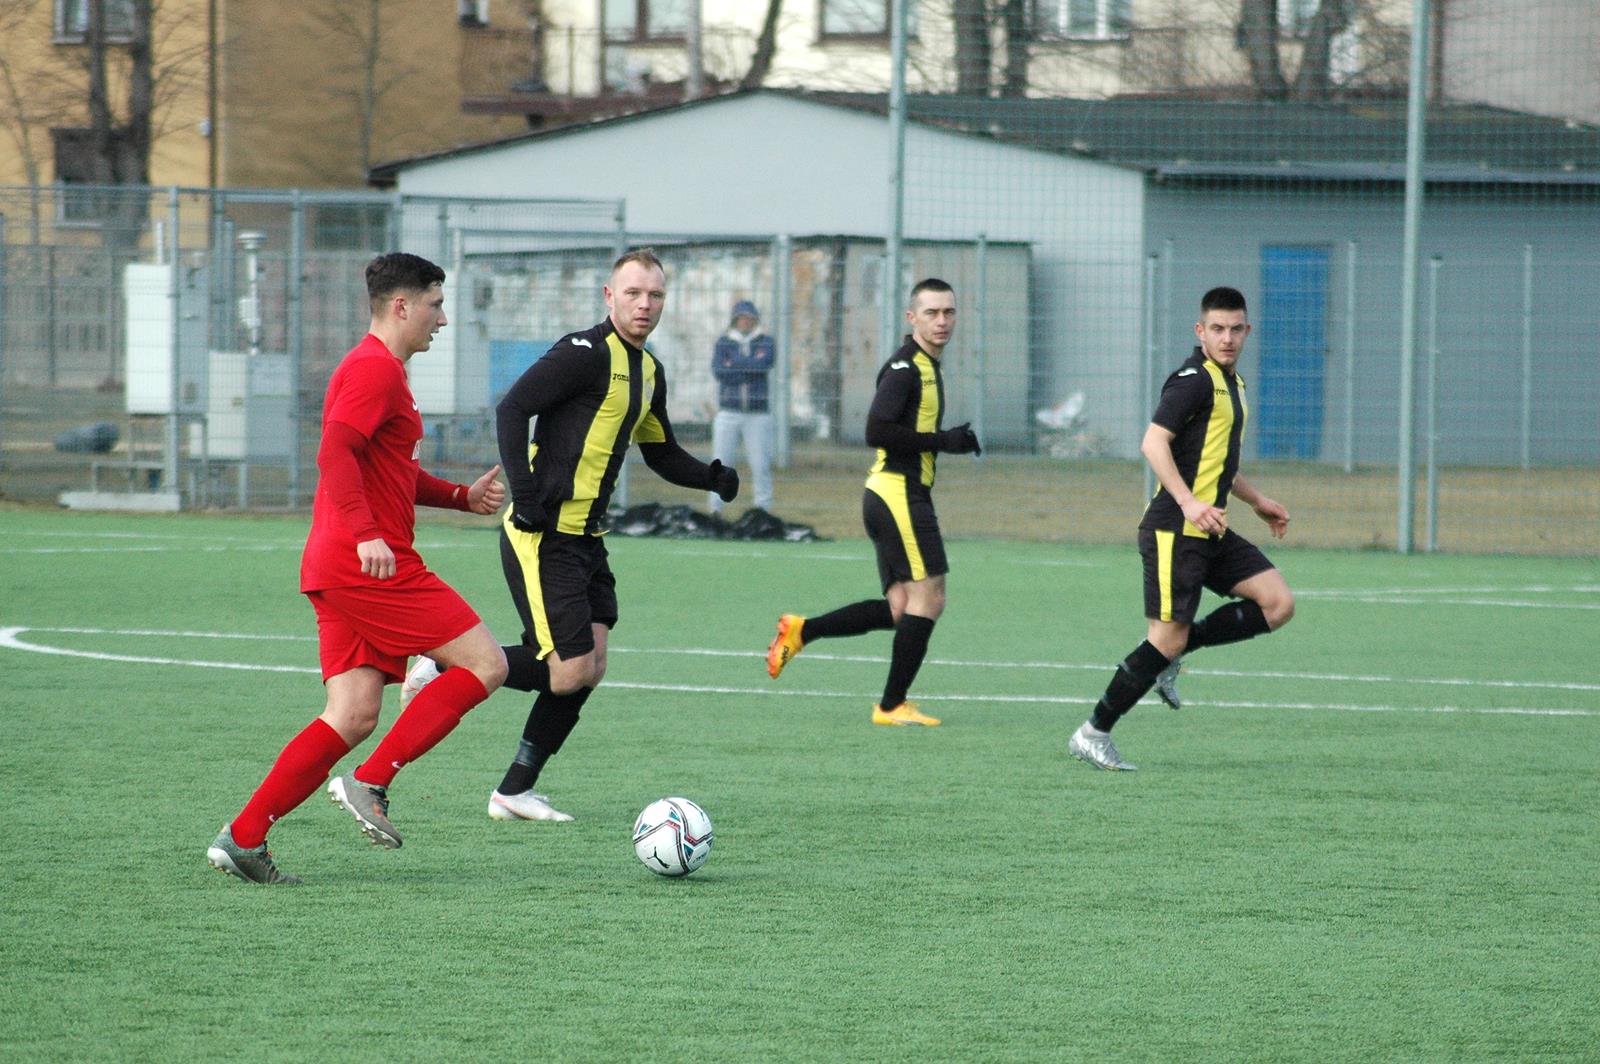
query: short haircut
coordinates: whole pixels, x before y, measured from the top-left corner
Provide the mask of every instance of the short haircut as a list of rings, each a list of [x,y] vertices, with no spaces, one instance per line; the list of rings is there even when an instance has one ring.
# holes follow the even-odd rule
[[[916,297],[923,292],[955,293],[953,287],[944,280],[930,276],[918,282],[911,290],[907,306],[915,305]]]
[[[389,298],[400,292],[422,292],[436,284],[442,284],[446,275],[441,267],[422,257],[402,252],[395,252],[377,256],[366,266],[365,277],[367,290],[372,309],[376,313]]]
[[[648,247],[630,249],[619,257],[613,264],[611,272],[612,276],[624,265],[630,263],[637,263],[648,268],[654,268],[665,273],[664,267],[652,248]]]
[[[1232,287],[1218,286],[1206,292],[1201,301],[1201,317],[1210,310],[1239,311],[1248,312],[1244,295],[1238,290]]]

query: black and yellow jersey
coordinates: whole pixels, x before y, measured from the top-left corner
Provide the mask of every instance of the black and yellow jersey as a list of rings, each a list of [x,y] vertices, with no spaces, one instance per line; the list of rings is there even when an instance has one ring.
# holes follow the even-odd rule
[[[930,356],[910,337],[880,369],[876,383],[877,389],[868,414],[867,443],[877,447],[877,458],[869,474],[889,473],[903,476],[908,484],[930,489],[935,481],[937,438],[945,400],[939,359]]]
[[[593,328],[565,336],[523,373],[497,406],[497,435],[514,511],[524,520],[547,531],[595,535],[605,532],[605,513],[630,442],[637,441],[648,465],[670,482],[693,488],[709,487],[709,468],[683,451],[674,438],[667,414],[667,385],[660,361],[649,351],[625,342],[609,317]],[[527,426],[536,417],[531,444]]]
[[[1188,359],[1165,381],[1152,422],[1174,433],[1171,449],[1179,474],[1199,501],[1224,509],[1240,462],[1240,451],[1247,415],[1244,379],[1209,359],[1198,346]],[[1139,526],[1143,529],[1181,531],[1184,535],[1205,538],[1207,534],[1185,519],[1180,506],[1164,487],[1158,487]]]

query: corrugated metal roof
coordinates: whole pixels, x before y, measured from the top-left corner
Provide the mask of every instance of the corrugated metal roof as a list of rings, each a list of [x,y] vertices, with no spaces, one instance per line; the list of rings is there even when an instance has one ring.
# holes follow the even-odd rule
[[[1403,100],[1334,104],[1141,98],[1083,99],[980,99],[916,94],[907,99],[908,119],[1050,151],[1164,172],[1270,174],[1278,176],[1400,178],[1406,152],[1406,107]],[[1430,180],[1447,171],[1465,180],[1549,174],[1568,184],[1585,174],[1600,181],[1600,129],[1589,125],[1481,106],[1443,106],[1428,109],[1426,143]],[[880,94],[819,93],[814,98],[886,113],[886,98]]]
[[[912,95],[907,98],[908,118],[918,123],[1016,145],[1149,171],[1170,178],[1211,179],[1267,176],[1290,180],[1402,180],[1406,146],[1406,108],[1403,100],[1327,104],[1122,97],[1107,99],[999,99],[942,95]],[[1427,120],[1428,179],[1480,183],[1577,185],[1600,183],[1600,127],[1477,105],[1430,107]],[[453,157],[695,107],[714,106],[737,97],[772,94],[886,115],[888,98],[882,93],[808,92],[762,89],[676,104],[381,164],[371,171],[374,182],[391,182],[408,164]]]

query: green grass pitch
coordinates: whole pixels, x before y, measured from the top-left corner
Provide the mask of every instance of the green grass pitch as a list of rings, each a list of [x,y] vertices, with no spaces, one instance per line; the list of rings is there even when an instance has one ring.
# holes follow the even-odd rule
[[[1096,773],[1064,749],[1121,656],[1143,636],[1135,548],[953,541],[949,606],[913,694],[946,724],[937,730],[872,728],[867,714],[882,685],[889,634],[814,644],[774,683],[760,660],[779,610],[817,611],[878,592],[864,541],[789,545],[621,540],[610,544],[623,608],[606,681],[541,782],[575,823],[501,824],[484,815],[528,708],[525,695],[501,691],[395,783],[392,814],[408,840],[399,852],[374,849],[320,793],[279,824],[271,838],[281,866],[307,878],[302,889],[256,889],[208,869],[203,848],[248,796],[284,742],[321,708],[311,609],[294,590],[305,518],[96,516],[15,509],[0,512],[0,1060],[392,1059],[397,1060],[1594,1060],[1600,1040],[1599,676],[1593,666],[1600,578],[1597,561],[1322,552],[1267,546],[1299,595],[1299,616],[1280,634],[1192,657],[1178,714],[1147,700],[1117,730],[1137,774]],[[702,803],[717,828],[711,861],[680,882],[650,876],[628,846],[632,817],[651,799],[676,792]],[[420,528],[422,553],[506,639],[515,633],[491,526],[444,522]]]

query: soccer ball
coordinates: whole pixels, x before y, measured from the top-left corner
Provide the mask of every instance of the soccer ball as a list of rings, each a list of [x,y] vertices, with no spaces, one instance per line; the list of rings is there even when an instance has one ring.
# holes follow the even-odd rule
[[[710,818],[695,802],[679,797],[666,797],[650,803],[637,817],[633,831],[633,844],[636,855],[651,872],[668,877],[681,877],[690,874],[705,863],[711,851],[713,834]]]

